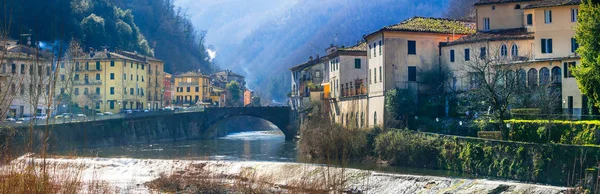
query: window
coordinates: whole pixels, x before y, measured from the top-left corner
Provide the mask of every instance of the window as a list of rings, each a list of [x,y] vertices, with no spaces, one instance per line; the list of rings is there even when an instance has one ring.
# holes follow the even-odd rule
[[[552,50],[552,39],[541,39],[541,53],[550,53],[554,52]]]
[[[111,67],[114,67],[115,66],[115,62],[113,61],[111,61],[110,64]]]
[[[369,46],[369,50],[368,55],[370,60],[371,59],[371,55],[372,56],[370,51],[371,51],[372,48],[370,44]],[[331,64],[333,64],[332,61]]]
[[[115,91],[115,88],[114,87],[110,87],[110,95],[114,95]]]
[[[577,50],[579,46],[576,39],[575,38],[571,38],[571,53],[575,53]]]
[[[513,43],[512,47],[511,48],[511,55],[513,58],[518,57],[518,48],[517,44]]]
[[[491,10],[495,10],[496,7],[493,5],[491,8]]]
[[[574,76],[571,71],[572,68],[575,68],[576,64],[576,62],[564,62],[564,77],[567,78],[573,78]]]
[[[514,8],[515,9],[521,9],[521,8],[520,4],[516,4]]]
[[[552,83],[561,83],[562,81],[561,68],[556,66],[554,67],[553,67],[551,71],[552,71],[551,78]]]
[[[96,63],[96,70],[100,70],[101,68],[101,64],[98,60]],[[113,62],[114,61],[111,61],[111,66]]]
[[[544,10],[544,15],[545,23],[548,24],[552,23],[552,11],[550,10]]]
[[[100,74],[98,72],[96,75],[96,80],[100,80]],[[114,76],[114,74],[112,75]],[[113,78],[114,78],[115,77],[113,77]]]
[[[486,52],[486,47],[481,47],[480,50],[480,56],[479,54],[480,58],[480,59],[484,59],[486,58],[487,50]]]
[[[414,66],[408,66],[408,81],[416,81],[416,67]]]
[[[80,69],[79,62],[76,62],[75,65],[75,71],[79,71]]]
[[[465,62],[466,61],[470,61],[470,49],[466,48],[464,51],[465,56],[464,57]]]
[[[527,25],[529,26],[533,25],[533,18],[532,14],[527,14]]]
[[[571,22],[577,22],[578,13],[578,9],[576,8],[572,8],[571,11]]]
[[[78,81],[76,80],[79,80],[79,74],[75,74],[74,79],[74,80]]]
[[[199,87],[195,87],[195,92],[199,92]]]
[[[507,46],[503,44],[501,47],[500,53],[501,57],[506,57],[508,52],[507,51]]]
[[[381,39],[379,42],[380,47],[379,45],[379,54],[381,57],[382,53],[382,47],[383,45]]]
[[[142,71],[143,69],[144,71],[145,66],[143,63],[141,66]]]
[[[187,87],[186,90],[186,92],[190,92],[190,87]]]
[[[539,81],[541,86],[545,86],[549,84],[550,82],[550,70],[548,68],[544,67],[539,71]]]
[[[373,57],[376,57],[376,51],[377,47],[375,46],[377,46],[375,42],[373,45]]]
[[[361,69],[361,60],[362,59],[359,58],[355,59],[355,69]]]
[[[454,50],[450,50],[450,62],[455,62],[455,51]]]
[[[82,94],[87,95],[89,94],[89,89],[88,88],[84,88],[84,93]]]
[[[537,86],[538,82],[538,73],[536,69],[533,68],[529,70],[527,74],[528,80],[527,78],[528,84],[528,86],[532,88]]]
[[[489,31],[490,29],[490,19],[488,18],[484,18],[484,29],[482,30]]]
[[[373,116],[374,120],[374,126],[378,125],[377,124],[377,114],[378,113],[374,112],[374,118]]]
[[[61,75],[60,76],[61,81],[65,81],[65,75],[63,74]]]
[[[74,95],[79,95],[79,88],[75,88],[74,91]]]
[[[21,64],[21,69],[20,70],[21,74],[25,74],[25,64]]]
[[[377,69],[375,69],[377,68],[373,69],[374,74],[374,78],[373,76],[374,79],[373,78],[374,82],[375,83],[377,83]]]
[[[87,61],[85,65],[85,70],[89,70],[89,64]],[[97,63],[99,63],[98,61]]]
[[[408,54],[411,55],[416,55],[416,41],[409,40],[408,43]]]
[[[136,81],[139,81],[139,75],[136,75]]]
[[[380,74],[379,79],[380,77],[379,81],[382,82],[382,68],[380,65],[379,70],[379,76]]]
[[[98,86],[96,89],[96,94],[99,95],[100,95],[100,92],[101,90]]]
[[[60,94],[64,94],[65,90],[64,88],[60,88]],[[13,91],[14,94],[14,89]],[[11,88],[13,89],[15,88]]]
[[[369,84],[373,83],[372,82],[372,76],[371,69],[369,69]]]
[[[130,74],[130,80],[133,80],[133,74]]]
[[[110,80],[114,80],[115,78],[114,77],[114,73],[110,73]]]
[[[126,80],[126,74],[124,72],[123,76],[123,80]]]
[[[63,61],[60,65],[61,68],[65,68],[65,63]]]
[[[130,88],[130,95],[134,95],[134,88]]]
[[[12,74],[16,74],[16,64],[12,64],[11,67],[11,72]]]

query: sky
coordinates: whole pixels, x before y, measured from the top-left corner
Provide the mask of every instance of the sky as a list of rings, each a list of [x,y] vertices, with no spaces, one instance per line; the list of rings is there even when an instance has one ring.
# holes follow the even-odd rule
[[[267,88],[274,88],[272,81],[278,84],[277,89],[289,87],[289,68],[307,61],[309,56],[324,55],[326,49],[330,44],[352,46],[361,40],[363,36],[386,26],[395,24],[414,16],[439,17],[447,4],[447,0],[290,0],[175,0],[175,5],[183,8],[191,19],[196,28],[208,31],[206,43],[209,47],[215,63],[224,69],[230,69],[246,76],[247,87],[261,94],[273,95],[268,98],[278,101],[286,100],[285,93],[271,92]]]

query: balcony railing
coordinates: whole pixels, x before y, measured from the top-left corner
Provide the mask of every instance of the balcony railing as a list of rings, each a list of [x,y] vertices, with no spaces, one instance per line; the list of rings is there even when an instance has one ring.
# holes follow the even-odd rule
[[[90,68],[86,69],[84,68],[80,68],[77,70],[75,71],[88,72],[102,71],[102,70],[101,66],[100,68]]]
[[[82,81],[76,81],[75,80],[74,85],[102,85],[102,81],[100,80],[90,80],[92,81],[88,80],[89,81],[84,80]]]
[[[179,81],[178,86],[199,86],[199,82],[180,82]]]
[[[367,93],[367,88],[365,87],[360,87],[358,88],[352,88],[348,89],[342,88],[340,92],[340,96],[343,97],[348,97],[357,96],[366,95]]]

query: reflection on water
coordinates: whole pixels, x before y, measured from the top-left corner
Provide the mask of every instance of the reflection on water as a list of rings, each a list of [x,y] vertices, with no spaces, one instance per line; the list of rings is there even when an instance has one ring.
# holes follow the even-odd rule
[[[234,133],[218,139],[198,140],[194,140],[145,144],[139,144],[127,146],[108,147],[83,150],[78,155],[98,157],[124,157],[139,158],[162,159],[204,159],[227,160],[248,160],[271,161],[296,161],[297,152],[296,147],[296,143],[292,141],[286,141],[284,135],[270,131],[255,131],[251,132],[246,132]]]

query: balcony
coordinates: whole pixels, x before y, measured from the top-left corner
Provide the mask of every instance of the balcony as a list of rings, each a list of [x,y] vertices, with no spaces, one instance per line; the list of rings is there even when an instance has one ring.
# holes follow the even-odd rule
[[[199,82],[180,82],[179,81],[178,86],[198,86],[200,85]]]
[[[81,72],[91,72],[102,71],[102,70],[101,66],[100,68],[82,68],[84,69],[80,68],[77,68],[76,71]]]
[[[86,85],[102,85],[102,81],[100,80],[95,80],[91,81],[87,80],[88,81],[85,80],[81,81],[74,81],[74,83],[73,84],[77,86]]]

